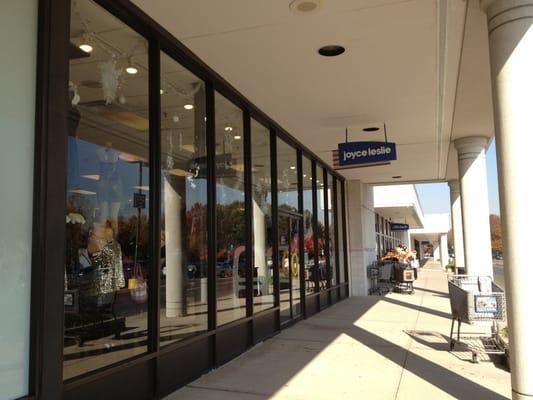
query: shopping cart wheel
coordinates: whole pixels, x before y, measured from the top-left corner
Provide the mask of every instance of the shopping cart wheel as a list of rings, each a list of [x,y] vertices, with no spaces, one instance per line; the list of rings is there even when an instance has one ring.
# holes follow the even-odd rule
[[[476,363],[480,363],[479,362],[478,354],[476,352],[472,352],[472,362],[478,364]]]

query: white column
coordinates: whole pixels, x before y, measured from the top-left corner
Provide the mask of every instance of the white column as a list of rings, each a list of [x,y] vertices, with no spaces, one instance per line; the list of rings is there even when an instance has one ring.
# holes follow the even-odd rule
[[[168,179],[164,179],[165,228],[166,277],[166,287],[165,285],[166,297],[165,311],[167,317],[171,318],[183,315],[183,262],[182,245],[181,222],[181,198]]]
[[[461,199],[460,194],[460,186],[458,180],[453,180],[448,182],[450,192],[451,214],[453,235],[454,251],[455,267],[464,269],[465,266],[464,257],[463,228],[462,223]]]
[[[449,260],[448,245],[448,235],[446,234],[440,234],[440,239],[439,237],[440,245],[440,260],[441,266],[444,270]]]
[[[476,136],[457,139],[454,143],[458,153],[459,167],[459,177],[462,211],[463,233],[465,265],[467,274],[493,277],[489,216],[487,178],[485,152],[488,141],[486,137]]]
[[[533,137],[533,48],[533,0],[499,0],[485,3],[487,7],[492,78],[494,95],[496,141],[498,160],[498,170],[504,256],[510,347],[513,400],[533,399],[533,303],[531,295],[531,210],[533,203],[533,192],[531,184]]]
[[[440,261],[440,241],[435,241],[437,242],[433,242],[433,261]]]
[[[348,181],[346,185],[348,221],[348,248],[350,271],[349,277],[350,281],[350,292],[351,296],[364,295],[368,295],[369,281],[367,277],[367,267],[376,261],[376,244],[375,219],[372,187],[359,181]]]

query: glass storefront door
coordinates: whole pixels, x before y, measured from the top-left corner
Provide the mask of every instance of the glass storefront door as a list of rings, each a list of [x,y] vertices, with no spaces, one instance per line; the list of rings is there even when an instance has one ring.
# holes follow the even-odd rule
[[[300,227],[302,223],[302,217],[280,213],[278,227],[278,254],[279,262],[280,302],[280,315],[281,323],[283,324],[301,315],[300,272]]]

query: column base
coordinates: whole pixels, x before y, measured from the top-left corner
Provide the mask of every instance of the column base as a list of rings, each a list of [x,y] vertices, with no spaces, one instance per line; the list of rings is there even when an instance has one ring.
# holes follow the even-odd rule
[[[532,400],[533,398],[533,394],[530,395],[526,394],[519,393],[514,390],[512,392],[512,399],[515,400]]]

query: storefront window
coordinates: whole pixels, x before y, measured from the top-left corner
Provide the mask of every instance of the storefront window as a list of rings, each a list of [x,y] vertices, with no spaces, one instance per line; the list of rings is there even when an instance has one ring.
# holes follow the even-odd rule
[[[305,285],[305,292],[308,294],[314,293],[316,289],[315,286],[315,267],[314,258],[315,254],[314,241],[313,218],[313,193],[312,188],[313,186],[312,161],[303,155],[302,160],[303,198],[303,212],[304,234],[304,263]]]
[[[272,245],[273,241],[272,234],[272,209],[270,135],[269,130],[252,119],[251,124],[251,149],[252,171],[252,191],[253,225],[252,235],[253,245],[253,281],[254,313],[274,306],[273,263]]]
[[[327,173],[327,193],[328,207],[327,205],[328,213],[328,227],[329,249],[329,254],[331,282],[332,286],[337,284],[337,276],[336,269],[337,263],[335,249],[335,245],[336,241],[335,232],[336,225],[335,224],[335,209],[334,211],[335,193],[333,183],[334,179],[331,174]]]
[[[341,181],[337,180],[336,189],[337,220],[337,224],[336,228],[338,236],[338,242],[339,256],[338,260],[339,268],[339,283],[343,283],[346,282],[345,270],[344,265],[344,231],[342,221],[343,216],[342,195],[342,187],[344,183]]]
[[[66,236],[64,352],[64,378],[67,379],[100,368],[146,351],[147,335],[149,249],[148,245],[149,221],[149,161],[148,62],[147,55],[148,43],[139,35],[91,1],[73,3],[71,21],[70,41],[78,47],[70,54],[68,141],[68,154]]]
[[[280,138],[277,138],[277,165],[278,197],[278,209],[294,212],[298,212],[297,165],[297,154],[295,149]]]
[[[205,94],[203,82],[162,52],[161,57],[161,179],[162,185],[161,208],[161,239],[160,340],[162,346],[207,329],[207,196],[205,106]]]
[[[216,270],[217,282],[216,286],[217,300],[217,324],[221,325],[246,316],[246,270],[249,266],[245,250],[245,214],[244,171],[243,120],[242,110],[216,92],[215,96],[216,154],[216,213],[217,233]]]
[[[320,290],[326,290],[328,279],[326,255],[326,237],[325,214],[325,210],[326,206],[324,196],[324,171],[322,167],[317,166],[316,172],[317,172],[316,178],[317,188],[317,224],[318,256],[318,268],[319,286]]]

